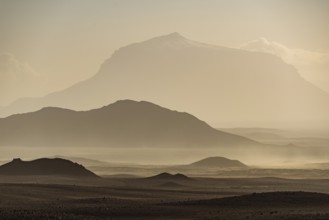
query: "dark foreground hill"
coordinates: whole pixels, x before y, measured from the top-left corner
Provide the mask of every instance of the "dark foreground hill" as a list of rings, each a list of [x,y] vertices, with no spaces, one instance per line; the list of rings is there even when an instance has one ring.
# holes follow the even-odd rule
[[[260,144],[249,139],[217,130],[211,127],[206,123],[187,113],[173,111],[145,101],[140,102],[128,100],[122,100],[101,108],[88,111],[81,111],[79,112],[65,109],[49,107],[43,109],[36,112],[14,115],[6,118],[0,119],[0,145],[7,146],[94,146],[119,147],[192,147],[221,146],[225,147],[240,146],[259,146]]]
[[[93,178],[98,176],[81,165],[76,163],[71,162],[71,161],[58,158],[52,159],[44,158],[31,161],[23,161],[18,158],[12,160],[12,161],[1,166],[0,167],[0,175],[22,176],[29,175],[36,175],[34,176],[43,175],[54,175],[58,176],[79,177],[84,177]]]
[[[233,160],[223,157],[209,157],[190,164],[188,166],[198,167],[203,168],[247,168],[248,166],[244,164],[237,160]]]

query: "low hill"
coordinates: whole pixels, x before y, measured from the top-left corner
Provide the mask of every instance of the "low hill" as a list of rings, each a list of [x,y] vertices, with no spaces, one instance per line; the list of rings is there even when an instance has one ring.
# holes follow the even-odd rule
[[[83,167],[82,165],[75,163],[71,162],[71,161],[58,158],[52,159],[44,158],[38,159],[31,161],[24,161],[19,158],[15,158],[10,162],[0,166],[0,175],[22,176],[31,175],[36,175],[34,176],[43,175],[56,176],[79,177],[84,177],[93,178],[98,177],[97,175]]]
[[[161,173],[157,175],[146,178],[144,179],[155,180],[159,180],[174,181],[191,180],[191,178],[190,178],[185,175],[179,173],[175,174],[172,174],[164,172],[165,173]]]
[[[247,168],[248,166],[237,160],[233,160],[223,157],[209,157],[188,165],[190,166],[206,168]]]

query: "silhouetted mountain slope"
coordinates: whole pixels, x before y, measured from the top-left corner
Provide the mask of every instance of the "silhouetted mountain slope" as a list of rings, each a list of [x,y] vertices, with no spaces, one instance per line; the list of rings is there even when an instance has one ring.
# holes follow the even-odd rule
[[[31,161],[23,161],[18,158],[10,162],[0,166],[0,175],[53,175],[73,177],[98,177],[96,175],[79,164],[71,162],[71,161],[58,158],[53,159],[43,158]]]
[[[45,108],[36,112],[14,115],[0,120],[0,145],[13,146],[28,146],[100,146],[123,147],[190,147],[223,146],[227,147],[234,146],[257,146],[261,144],[245,138],[216,130],[204,122],[189,114],[170,110],[148,102],[139,102],[126,100],[124,101],[119,101],[99,109],[78,112],[59,108]]]
[[[116,51],[111,58],[104,62],[97,74],[88,80],[79,83],[63,91],[51,94],[43,98],[27,99],[22,99],[1,110],[0,115],[7,116],[14,113],[32,111],[48,106],[54,106],[79,110],[85,110],[98,107],[122,99],[145,100],[161,104],[170,108],[186,111],[218,126],[243,126],[248,125],[269,127],[287,125],[293,126],[308,125],[328,125],[329,119],[329,94],[324,92],[302,78],[294,67],[285,63],[279,58],[274,55],[209,45],[192,41],[176,33],[158,37],[139,43],[131,44]]]
[[[208,168],[245,168],[248,166],[244,164],[237,160],[231,160],[224,157],[209,157],[193,163],[188,166],[190,166]]]

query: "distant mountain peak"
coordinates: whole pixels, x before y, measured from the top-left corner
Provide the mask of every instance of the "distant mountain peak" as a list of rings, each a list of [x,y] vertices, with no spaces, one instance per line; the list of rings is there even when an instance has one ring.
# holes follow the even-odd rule
[[[135,48],[141,49],[141,48],[149,50],[154,49],[164,49],[164,48],[177,50],[186,48],[195,47],[197,47],[216,48],[216,46],[206,44],[191,40],[185,37],[179,33],[178,32],[174,32],[169,34],[160,36],[154,37],[145,41],[140,42],[128,45],[119,49],[115,54],[116,54],[120,51],[121,52],[126,50],[127,49],[137,49]]]
[[[188,41],[188,39],[183,36],[179,33],[178,32],[175,32],[168,34],[154,37],[148,40],[147,40],[143,42],[154,41]]]

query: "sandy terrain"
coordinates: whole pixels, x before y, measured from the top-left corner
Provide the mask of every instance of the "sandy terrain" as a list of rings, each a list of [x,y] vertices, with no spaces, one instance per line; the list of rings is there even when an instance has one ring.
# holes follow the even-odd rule
[[[274,178],[240,178],[224,179],[206,178],[174,179],[138,178],[105,178],[98,180],[86,179],[82,181],[71,179],[58,178],[34,177],[37,182],[29,182],[27,177],[13,177],[9,178],[1,177],[0,192],[0,219],[142,219],[256,219],[294,219],[298,220],[309,219],[329,219],[329,195],[324,193],[329,193],[329,180],[294,180]],[[309,193],[313,191],[323,193]]]

